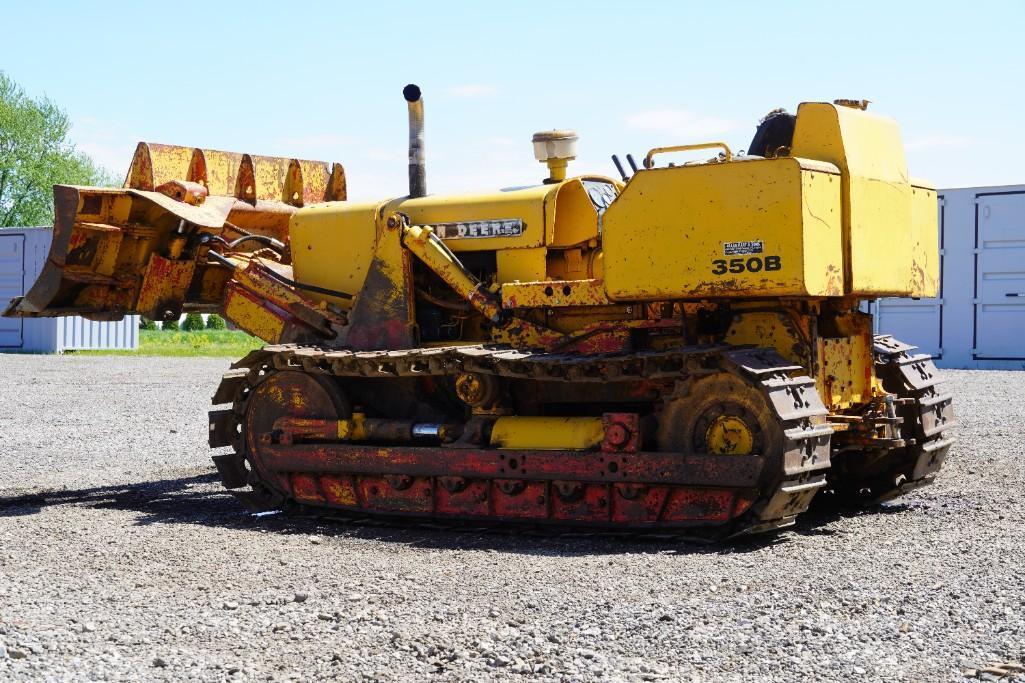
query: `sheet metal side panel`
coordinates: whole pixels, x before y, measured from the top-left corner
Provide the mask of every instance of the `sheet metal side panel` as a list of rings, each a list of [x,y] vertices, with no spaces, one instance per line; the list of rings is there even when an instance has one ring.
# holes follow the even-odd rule
[[[842,262],[841,191],[834,174],[804,168],[800,159],[784,158],[716,164],[659,168],[636,173],[604,215],[604,266],[606,294],[614,301],[769,296],[827,296],[843,294],[840,266]],[[729,251],[732,244],[755,244],[750,253]],[[807,264],[804,256],[814,250],[813,264]],[[818,176],[823,182],[810,182],[810,176]],[[832,216],[825,206],[837,207]],[[815,198],[804,195],[815,189]]]
[[[7,297],[23,295],[35,281],[47,256],[51,232],[49,228],[41,227],[29,227],[25,228],[8,228],[0,229],[0,235],[22,237],[23,250],[22,254],[23,260],[22,274],[19,292],[5,291],[3,295],[5,305]],[[48,353],[53,351],[53,321],[48,319],[29,319],[22,319],[22,334],[20,346],[4,348],[0,350],[8,352]]]
[[[1025,192],[1010,192],[994,191],[976,193],[974,330],[973,359],[978,360],[997,360],[1025,362],[1025,258]]]
[[[5,302],[9,299],[20,294],[23,289],[24,271],[24,235],[7,231],[0,231],[0,302]],[[24,319],[0,318],[0,349],[9,350],[15,350],[20,349],[23,343],[24,329]]]
[[[944,302],[942,284],[945,262],[943,247],[943,236],[945,213],[941,194],[937,202],[938,215],[939,291],[935,297],[917,299],[909,298],[881,298],[873,308],[875,313],[874,330],[876,334],[890,334],[903,341],[917,345],[922,351],[931,355],[936,362],[943,358],[943,337],[942,333],[944,309]]]

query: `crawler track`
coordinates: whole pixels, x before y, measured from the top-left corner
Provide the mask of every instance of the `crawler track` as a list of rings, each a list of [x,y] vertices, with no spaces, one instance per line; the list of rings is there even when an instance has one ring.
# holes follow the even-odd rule
[[[834,500],[842,505],[869,506],[890,500],[932,482],[941,468],[954,440],[947,432],[955,423],[952,406],[952,395],[941,390],[942,376],[927,353],[912,353],[916,347],[905,344],[885,334],[874,339],[875,373],[892,400],[892,413],[884,421],[895,425],[889,437],[852,444],[840,434],[834,441],[833,466],[829,474],[829,488],[832,495],[822,500]]]
[[[716,538],[789,526],[824,485],[829,462],[831,427],[824,423],[825,409],[811,380],[772,350],[701,347],[600,356],[532,352],[484,346],[470,346],[373,352],[342,351],[275,345],[249,354],[224,376],[213,402],[232,406],[210,412],[210,446],[231,446],[234,452],[213,456],[225,485],[254,510],[301,506],[351,516],[518,529],[528,526]],[[407,378],[445,379],[467,371],[511,379],[561,383],[662,382],[665,402],[687,379],[727,372],[758,388],[777,425],[782,444],[774,455],[731,456],[702,453],[543,451],[502,450],[485,447],[424,447],[346,443],[278,444],[268,434],[245,434],[246,417],[254,390],[277,373],[298,372],[341,386],[357,378],[386,382]]]
[[[898,412],[903,419],[901,434],[908,445],[892,452],[884,472],[873,484],[873,499],[877,501],[888,500],[932,482],[941,468],[954,440],[945,433],[955,422],[952,404],[953,395],[941,391],[942,377],[929,354],[911,354],[917,347],[903,343],[888,335],[879,335],[874,340],[876,372],[887,391],[896,394],[900,405]]]

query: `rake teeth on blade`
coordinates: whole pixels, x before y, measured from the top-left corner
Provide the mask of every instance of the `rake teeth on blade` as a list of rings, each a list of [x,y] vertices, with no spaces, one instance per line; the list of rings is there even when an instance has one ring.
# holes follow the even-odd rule
[[[346,199],[344,170],[340,164],[140,142],[137,147],[123,188],[54,186],[54,232],[48,257],[39,278],[24,297],[3,306],[6,315],[25,317],[49,317],[77,315],[99,320],[119,319],[126,314],[138,313],[158,319],[170,319],[187,310],[219,312],[230,270],[207,259],[204,234],[229,242],[244,236],[259,235],[288,244],[290,216],[302,205]],[[242,255],[260,247],[252,241],[236,250]]]
[[[152,143],[139,142],[123,187],[151,192],[171,180],[184,180],[201,184],[213,195],[229,196],[251,203],[259,201],[277,201],[298,207],[313,203],[346,199],[346,187],[344,169],[340,164],[281,157],[273,157]]]

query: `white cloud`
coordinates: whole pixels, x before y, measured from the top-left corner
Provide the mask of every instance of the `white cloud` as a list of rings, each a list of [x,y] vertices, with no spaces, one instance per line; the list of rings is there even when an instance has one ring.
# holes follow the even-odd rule
[[[680,143],[699,142],[707,141],[710,137],[720,135],[734,130],[738,125],[730,120],[716,117],[702,116],[688,110],[663,108],[640,111],[628,116],[625,123],[632,128],[662,133]]]
[[[908,139],[905,144],[905,149],[914,151],[925,150],[966,149],[975,144],[975,140],[969,137],[956,135],[937,135],[933,136],[926,136]]]
[[[464,84],[450,87],[446,90],[450,94],[459,97],[464,97],[469,98],[490,96],[498,92],[497,88],[491,85],[481,84]]]

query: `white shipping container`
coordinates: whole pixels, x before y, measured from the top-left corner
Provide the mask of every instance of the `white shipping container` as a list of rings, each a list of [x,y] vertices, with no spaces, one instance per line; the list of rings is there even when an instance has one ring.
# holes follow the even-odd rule
[[[1025,369],[1025,185],[946,189],[939,192],[941,292],[936,299],[881,299],[872,308],[876,313],[876,331],[893,335],[934,355],[940,367],[986,369]]]
[[[48,318],[7,318],[0,316],[0,352],[59,353],[71,350],[138,349],[139,316],[128,316],[117,322],[93,322],[80,317]],[[23,295],[34,283],[47,259],[52,238],[52,230],[46,227],[0,229],[0,310],[4,309],[12,298]]]

